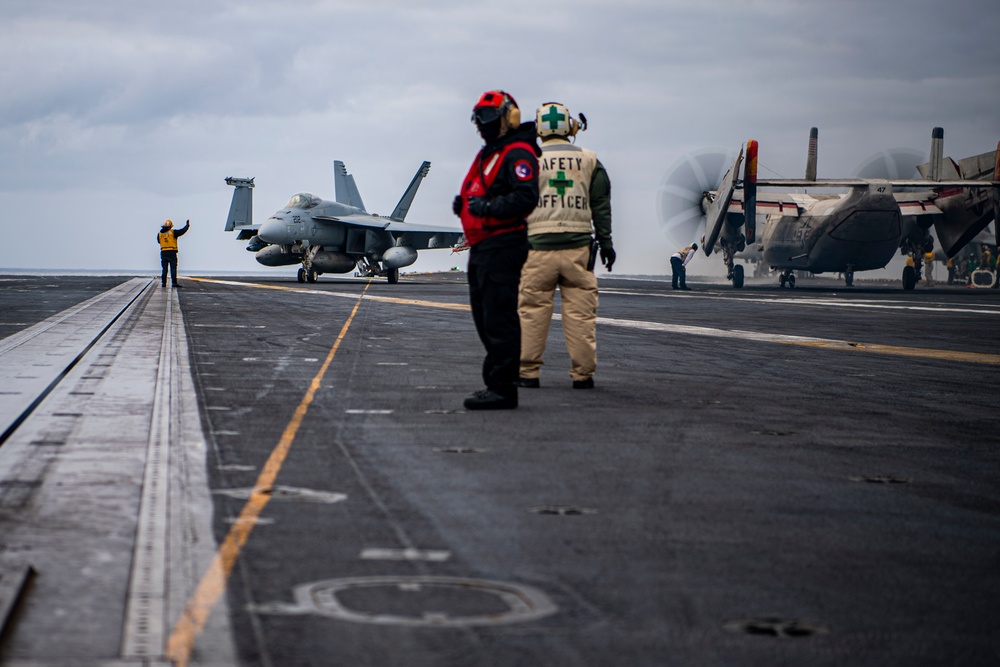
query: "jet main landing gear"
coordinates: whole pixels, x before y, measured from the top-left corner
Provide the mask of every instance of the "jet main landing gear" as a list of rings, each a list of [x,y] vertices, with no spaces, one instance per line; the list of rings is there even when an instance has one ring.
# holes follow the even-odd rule
[[[297,280],[299,283],[303,283],[307,281],[310,283],[317,283],[319,273],[314,268],[310,268],[308,271],[304,268],[300,268],[297,273]]]

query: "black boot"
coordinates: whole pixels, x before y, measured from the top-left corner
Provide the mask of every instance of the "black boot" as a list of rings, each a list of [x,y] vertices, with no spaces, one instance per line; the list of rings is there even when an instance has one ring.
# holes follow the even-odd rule
[[[503,395],[490,389],[485,389],[474,393],[464,401],[464,407],[469,410],[488,410],[511,409],[517,408],[518,404],[517,396],[516,392],[510,395]]]

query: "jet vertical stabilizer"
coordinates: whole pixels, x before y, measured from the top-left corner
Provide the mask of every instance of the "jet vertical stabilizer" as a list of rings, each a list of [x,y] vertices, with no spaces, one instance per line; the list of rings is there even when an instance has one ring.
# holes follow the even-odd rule
[[[226,224],[225,231],[233,231],[239,228],[252,227],[252,189],[254,185],[254,178],[241,178],[227,177],[225,183],[235,187],[230,209]]]
[[[358,208],[365,212],[366,210],[352,175],[348,174],[345,166],[342,161],[338,160],[334,162],[335,174],[335,197],[337,202]]]
[[[416,193],[423,178],[427,176],[431,163],[425,160],[417,171],[403,195],[395,208],[389,218],[395,221],[401,222],[405,219]]]

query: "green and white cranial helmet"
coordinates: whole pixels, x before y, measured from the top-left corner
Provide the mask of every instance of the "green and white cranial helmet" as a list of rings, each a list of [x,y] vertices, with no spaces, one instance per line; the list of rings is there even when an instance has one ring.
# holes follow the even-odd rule
[[[580,128],[579,123],[571,116],[567,107],[557,102],[547,102],[538,108],[536,115],[536,128],[538,136],[543,138],[554,137],[570,137],[575,135]]]

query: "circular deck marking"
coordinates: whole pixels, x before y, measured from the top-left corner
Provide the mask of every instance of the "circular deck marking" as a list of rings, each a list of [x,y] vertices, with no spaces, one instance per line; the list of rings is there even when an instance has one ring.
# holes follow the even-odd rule
[[[303,585],[294,589],[299,612],[315,613],[348,621],[373,624],[434,627],[456,627],[505,624],[533,621],[554,614],[558,608],[544,593],[530,586],[496,581],[434,576],[386,576],[326,580]]]

